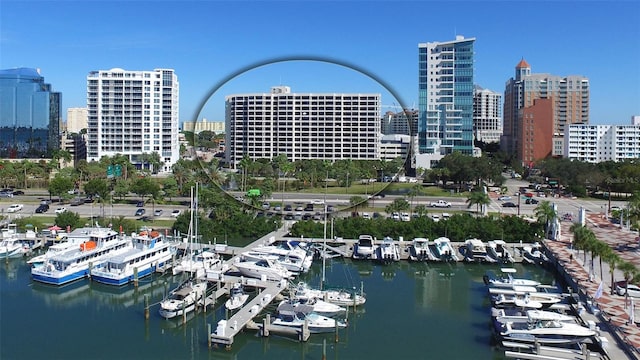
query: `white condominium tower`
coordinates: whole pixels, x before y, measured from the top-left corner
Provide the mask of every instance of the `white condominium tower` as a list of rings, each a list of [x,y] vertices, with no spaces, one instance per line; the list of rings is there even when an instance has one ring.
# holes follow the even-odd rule
[[[331,161],[344,159],[365,160],[379,159],[380,137],[380,94],[338,93],[291,93],[290,87],[284,86],[272,87],[270,93],[239,94],[226,96],[226,161],[232,168],[236,169],[245,154],[252,159],[266,158],[271,159],[281,154],[285,154],[289,161],[316,159]]]
[[[131,162],[139,167],[143,166],[142,154],[157,153],[164,164],[158,171],[163,172],[170,172],[172,166],[179,158],[178,130],[179,126],[179,83],[173,69],[155,69],[151,71],[131,71],[116,68],[109,70],[91,71],[87,77],[88,132],[87,161],[98,161],[101,157],[119,154],[128,156]]]
[[[474,132],[475,140],[486,143],[500,143],[500,138],[503,132],[501,98],[501,94],[488,89],[484,89],[476,85],[474,91],[473,113],[474,123]]]

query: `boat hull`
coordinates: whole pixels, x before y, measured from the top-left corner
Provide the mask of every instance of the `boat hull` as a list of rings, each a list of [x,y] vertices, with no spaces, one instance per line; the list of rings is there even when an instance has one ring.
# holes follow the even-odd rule
[[[97,282],[109,285],[122,286],[134,281],[136,278],[132,271],[128,271],[122,274],[117,274],[106,272],[99,271],[101,272],[93,272],[91,276],[92,280]],[[147,267],[138,270],[137,278],[140,279],[147,276],[152,274],[155,270],[157,266],[145,266]],[[165,264],[160,262],[159,266],[163,266]]]

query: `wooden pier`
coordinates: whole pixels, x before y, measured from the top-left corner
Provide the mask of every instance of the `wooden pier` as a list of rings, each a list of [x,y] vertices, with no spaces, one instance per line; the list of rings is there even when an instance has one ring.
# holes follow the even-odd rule
[[[280,282],[264,281],[253,279],[245,279],[246,285],[254,286],[261,289],[257,295],[248,302],[231,317],[227,320],[220,320],[217,325],[216,330],[210,334],[212,344],[222,345],[229,347],[233,344],[234,338],[244,327],[282,292],[287,286],[286,280]],[[238,282],[238,278],[234,278],[232,282]]]

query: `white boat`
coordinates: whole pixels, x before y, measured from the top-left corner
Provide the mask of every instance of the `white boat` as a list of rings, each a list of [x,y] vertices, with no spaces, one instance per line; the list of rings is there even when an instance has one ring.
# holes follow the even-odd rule
[[[516,294],[509,295],[507,294],[499,294],[492,297],[492,302],[496,307],[515,306],[525,308],[536,309],[545,308],[560,302],[562,298],[554,294],[539,293]]]
[[[311,299],[318,299],[338,305],[343,306],[362,306],[366,301],[366,296],[362,293],[351,292],[340,289],[333,289],[319,290],[310,288],[306,283],[300,282],[291,293],[291,297],[294,299],[310,300]]]
[[[398,245],[394,243],[393,239],[389,237],[385,237],[383,241],[376,249],[374,253],[373,259],[379,263],[384,264],[388,264],[394,262],[400,261],[400,253]]]
[[[218,254],[214,252],[206,250],[201,251],[194,251],[190,252],[179,261],[172,269],[173,276],[184,272],[189,274],[192,276],[201,277],[205,275],[208,270],[216,269],[222,265],[222,260]]]
[[[492,262],[494,261],[488,256],[486,244],[477,238],[467,239],[464,244],[464,255],[466,261],[487,262],[487,261]]]
[[[536,264],[541,265],[547,262],[549,260],[543,252],[542,254],[541,248],[542,248],[540,244],[536,242],[535,244],[524,246],[522,249],[523,261],[532,264]]]
[[[125,252],[109,258],[103,263],[91,269],[91,274],[92,280],[106,284],[120,286],[152,274],[158,267],[162,267],[171,260],[176,251],[177,243],[165,241],[163,236],[158,231],[144,231],[139,234],[132,234],[131,239],[133,244],[133,248]]]
[[[249,251],[253,253],[262,253],[272,255],[277,255],[280,262],[291,271],[300,273],[303,272],[307,272],[311,266],[313,261],[313,252],[309,249],[301,247],[306,243],[301,243],[297,241],[280,241],[269,245],[258,246],[250,249]]]
[[[194,283],[192,280],[187,280],[169,293],[168,297],[161,302],[159,312],[160,316],[167,319],[182,315],[194,311],[198,300],[206,296],[207,286],[208,283],[206,281]]]
[[[542,284],[538,281],[526,279],[514,278],[512,274],[516,273],[516,269],[512,268],[501,268],[501,276],[497,277],[494,277],[488,274],[486,274],[483,278],[487,286],[496,287],[509,288],[525,286],[526,287],[536,287]]]
[[[308,271],[312,263],[313,258],[312,255],[307,256],[305,252],[304,257],[300,257],[300,254],[293,253],[285,255],[280,255],[276,253],[265,252],[253,250],[242,252],[240,256],[243,261],[257,261],[263,259],[269,259],[282,265],[288,270],[296,274],[299,274]]]
[[[234,263],[234,265],[239,272],[244,276],[254,278],[263,279],[274,281],[279,281],[283,279],[290,279],[294,275],[283,266],[269,259],[262,259],[257,261],[242,261]]]
[[[229,299],[225,303],[225,307],[229,310],[235,310],[239,308],[245,304],[249,297],[249,295],[244,292],[243,288],[241,283],[234,283],[234,284],[231,290]]]
[[[130,240],[120,236],[116,232],[111,229],[105,228],[95,228],[91,234],[89,240],[79,245],[76,249],[63,252],[50,258],[46,259],[42,266],[32,268],[31,271],[33,280],[54,285],[63,285],[89,276],[91,267],[99,265],[110,257],[127,251],[132,248],[132,244]]]
[[[374,256],[376,246],[373,243],[374,240],[372,236],[363,234],[359,236],[358,240],[353,249],[353,259],[368,259]]]
[[[487,242],[488,254],[495,262],[511,263],[515,260],[512,255],[507,248],[506,242],[502,240],[493,240]]]
[[[458,261],[458,258],[449,238],[444,237],[440,237],[432,241],[435,249],[434,253],[434,257],[442,261]]]
[[[17,257],[22,256],[30,250],[30,247],[26,244],[22,243],[17,230],[17,224],[8,224],[7,228],[3,228],[0,232],[0,257]]]
[[[338,328],[344,328],[347,326],[346,322],[341,321],[314,313],[311,307],[297,306],[295,307],[285,304],[285,306],[279,306],[277,317],[272,321],[272,325],[284,326],[296,328],[302,328],[305,322],[310,333],[325,333],[334,332]]]
[[[324,316],[333,317],[341,313],[346,312],[346,308],[326,301],[315,298],[303,299],[299,298],[297,299],[286,299],[281,302],[279,306],[283,306],[287,305],[291,306],[295,308],[301,306],[310,306],[313,312]]]
[[[576,318],[572,316],[552,311],[538,310],[527,310],[523,313],[519,310],[515,313],[502,309],[492,309],[492,316],[497,323],[504,324],[508,322],[530,322],[529,313],[538,318],[542,318],[543,317],[552,320],[570,323],[577,323]]]
[[[504,340],[523,342],[536,342],[542,344],[561,344],[581,342],[597,335],[596,331],[578,324],[566,321],[560,321],[556,315],[551,315],[547,312],[543,312],[527,311],[527,322],[513,321],[506,321],[501,328],[499,333]]]
[[[48,247],[47,252],[44,254],[36,256],[26,261],[34,267],[38,267],[42,265],[46,259],[63,253],[64,251],[76,249],[80,244],[91,240],[91,234],[94,233],[96,228],[92,227],[82,227],[74,230],[69,233],[59,233],[56,237],[56,243]]]
[[[432,256],[429,247],[429,242],[427,238],[418,237],[413,239],[409,249],[410,253],[408,258],[413,261],[423,261],[432,260]]]
[[[68,241],[63,241],[63,242],[52,245],[48,247],[47,251],[43,254],[33,257],[26,262],[34,267],[38,267],[42,265],[46,259],[54,256],[68,250],[74,248],[79,245]]]

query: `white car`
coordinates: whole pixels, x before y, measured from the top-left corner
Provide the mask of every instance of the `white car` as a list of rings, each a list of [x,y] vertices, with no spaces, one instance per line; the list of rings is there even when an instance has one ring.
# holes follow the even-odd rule
[[[639,298],[640,298],[640,288],[636,285],[631,284],[627,285],[625,281],[620,281],[615,283],[615,288],[618,295],[622,296],[626,295],[627,290],[628,288],[628,293],[630,297]]]
[[[503,195],[498,198],[499,201],[508,201],[512,199],[512,197],[507,195]]]
[[[176,209],[172,211],[171,214],[172,217],[176,217],[176,218],[181,214],[181,210],[177,209]]]
[[[60,214],[66,212],[67,210],[67,208],[65,207],[59,207],[61,208],[57,208],[55,211],[56,214]]]
[[[400,216],[402,221],[403,221],[407,222],[411,220],[409,214],[405,212],[402,212]]]
[[[365,219],[371,219],[371,215],[367,212],[363,212],[365,213],[362,213],[362,218]]]
[[[23,205],[21,204],[12,204],[7,208],[7,212],[12,213],[20,211],[23,209]]]
[[[440,216],[436,214],[432,214],[434,215],[431,215],[432,220],[435,222],[439,222],[440,220]]]

